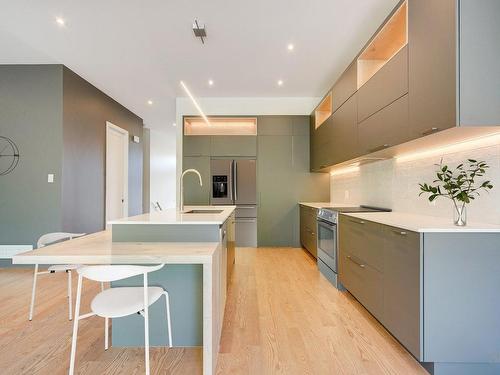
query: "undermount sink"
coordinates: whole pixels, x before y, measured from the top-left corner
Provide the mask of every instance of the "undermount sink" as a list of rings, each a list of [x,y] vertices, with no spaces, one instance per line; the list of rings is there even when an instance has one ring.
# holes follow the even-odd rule
[[[195,210],[190,210],[183,213],[188,214],[219,214],[223,212],[223,210],[219,210],[201,209],[193,209]]]

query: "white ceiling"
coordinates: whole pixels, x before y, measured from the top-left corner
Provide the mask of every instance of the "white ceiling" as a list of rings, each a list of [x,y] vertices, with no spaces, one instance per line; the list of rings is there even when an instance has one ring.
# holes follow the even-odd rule
[[[64,64],[143,118],[146,125],[155,128],[170,126],[175,118],[175,96],[185,96],[178,84],[181,79],[186,82],[195,96],[210,97],[299,97],[322,96],[331,84],[345,68],[397,2],[397,0],[149,0],[82,0],[78,1],[56,0],[0,0],[0,64],[41,63],[60,63]],[[208,37],[204,46],[194,37],[191,29],[194,18],[206,24]],[[63,29],[55,23],[57,15],[65,19],[66,25]],[[293,53],[287,50],[288,42],[296,45]],[[212,88],[207,84],[210,77],[215,83]],[[155,102],[153,106],[146,105],[149,98]],[[277,84],[279,78],[285,82],[280,88]]]

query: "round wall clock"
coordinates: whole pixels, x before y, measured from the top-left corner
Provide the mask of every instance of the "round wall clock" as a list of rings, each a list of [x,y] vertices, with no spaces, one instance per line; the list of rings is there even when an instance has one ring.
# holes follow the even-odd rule
[[[0,176],[6,175],[13,171],[16,167],[19,161],[19,157],[20,157],[18,148],[16,144],[10,139],[6,137],[0,136]]]

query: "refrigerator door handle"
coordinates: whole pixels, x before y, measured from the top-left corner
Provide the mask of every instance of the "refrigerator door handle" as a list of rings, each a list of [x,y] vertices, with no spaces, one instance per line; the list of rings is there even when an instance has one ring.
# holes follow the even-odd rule
[[[237,165],[237,161],[233,161],[234,169],[234,200],[235,202],[238,200],[237,185],[238,172]]]
[[[229,194],[229,198],[232,202],[233,200],[233,166],[234,160],[231,161],[231,162],[229,174],[229,182],[228,186]]]

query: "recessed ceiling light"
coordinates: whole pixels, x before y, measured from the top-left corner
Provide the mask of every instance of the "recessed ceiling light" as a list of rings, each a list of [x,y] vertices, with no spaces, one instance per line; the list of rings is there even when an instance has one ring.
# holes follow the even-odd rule
[[[174,123],[171,125],[175,127],[176,125],[176,123]]]
[[[291,43],[290,42],[287,46],[287,48],[289,51],[293,51],[294,49],[294,45]]]
[[[277,82],[278,86],[282,86],[284,82],[282,81],[284,80],[278,80]]]
[[[209,86],[212,86],[214,83],[214,81],[210,79],[208,81]]]
[[[67,22],[61,17],[56,17],[55,22],[56,20],[56,22],[60,27],[64,27],[65,26],[65,22]]]
[[[147,103],[147,104],[151,106],[152,104],[153,106],[153,101],[152,100],[148,100]]]

